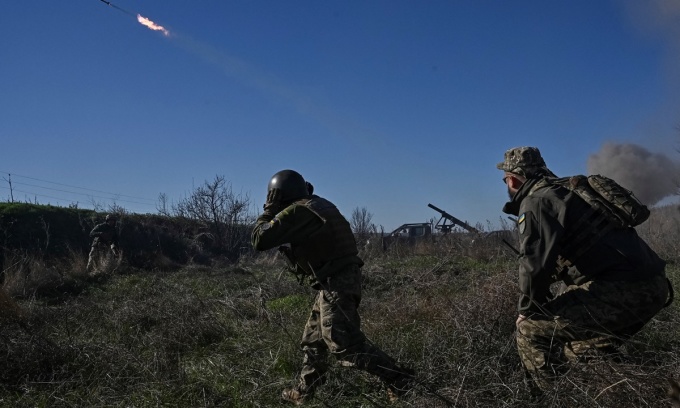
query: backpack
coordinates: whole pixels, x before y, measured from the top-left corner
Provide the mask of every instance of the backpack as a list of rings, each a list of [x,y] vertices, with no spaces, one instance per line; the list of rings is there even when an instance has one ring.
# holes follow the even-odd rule
[[[559,279],[578,258],[591,248],[594,243],[614,228],[623,228],[634,227],[641,224],[648,219],[650,212],[648,208],[639,201],[631,191],[626,189],[613,180],[601,175],[579,175],[565,178],[544,178],[533,187],[529,194],[540,188],[552,185],[559,185],[573,192],[591,206],[590,210],[583,213],[581,217],[575,221],[573,231],[563,239],[565,243],[557,260],[555,279]]]
[[[601,213],[617,226],[624,227],[634,227],[641,224],[647,220],[650,214],[649,209],[639,201],[631,191],[623,187],[613,180],[601,175],[579,175],[570,177],[553,179],[548,179],[548,183],[562,186],[574,192],[596,210]]]

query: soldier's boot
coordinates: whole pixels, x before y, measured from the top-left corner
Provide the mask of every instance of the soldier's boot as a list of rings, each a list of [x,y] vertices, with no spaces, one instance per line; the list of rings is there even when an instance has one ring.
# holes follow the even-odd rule
[[[281,398],[285,401],[289,402],[297,406],[303,405],[307,401],[311,400],[314,394],[314,390],[300,386],[295,386],[295,387],[283,389],[282,393]]]
[[[392,402],[397,400],[413,388],[415,380],[415,371],[408,368],[397,365],[396,361],[375,345],[365,344],[362,351],[349,356],[340,364],[350,366],[365,371],[380,378],[387,388],[387,398]]]
[[[386,381],[387,387],[387,397],[389,402],[394,403],[400,399],[410,391],[413,389],[416,380],[415,375],[415,371],[409,368],[401,367],[398,370],[399,374],[395,377]]]
[[[533,404],[540,404],[544,399],[546,395],[544,390],[548,388],[548,384],[543,384],[543,389],[539,384],[528,371],[525,370],[524,384],[527,389],[529,393],[529,401]]]

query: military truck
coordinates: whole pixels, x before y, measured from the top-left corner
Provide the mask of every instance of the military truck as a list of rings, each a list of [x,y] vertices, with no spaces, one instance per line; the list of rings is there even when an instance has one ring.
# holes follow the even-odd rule
[[[401,244],[412,245],[419,241],[432,238],[432,225],[429,223],[409,223],[407,224],[403,224],[387,235],[382,237],[382,246],[384,250],[395,244]]]
[[[401,225],[390,233],[381,237],[379,241],[373,240],[369,242],[376,243],[381,241],[383,251],[395,245],[412,245],[423,242],[455,242],[459,245],[466,245],[478,247],[501,248],[505,250],[510,249],[516,253],[516,234],[512,231],[501,230],[484,233],[478,229],[429,203],[428,207],[441,214],[439,219],[435,224],[434,219],[429,223],[410,223]]]
[[[403,224],[387,235],[382,237],[382,248],[386,249],[395,244],[406,245],[413,245],[419,242],[435,242],[435,235],[439,236],[446,235],[454,231],[454,227],[459,227],[469,232],[476,233],[480,233],[477,229],[445,212],[432,204],[428,204],[428,207],[440,213],[441,217],[436,224],[430,223],[413,223]]]

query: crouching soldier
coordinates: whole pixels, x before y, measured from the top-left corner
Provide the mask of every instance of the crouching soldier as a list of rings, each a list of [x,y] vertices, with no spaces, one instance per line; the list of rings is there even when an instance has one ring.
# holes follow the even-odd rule
[[[638,332],[664,307],[672,300],[672,289],[665,275],[665,262],[638,236],[634,227],[619,225],[605,217],[607,212],[597,209],[573,190],[566,188],[548,168],[538,149],[534,147],[516,147],[505,152],[504,161],[496,166],[505,173],[503,177],[510,198],[502,211],[518,217],[517,224],[520,245],[519,272],[520,293],[516,323],[518,352],[523,363],[533,379],[533,390],[539,398],[543,391],[550,390],[566,368],[566,360],[590,353],[615,356],[623,342]],[[551,285],[561,280],[566,288],[554,297],[551,291]]]

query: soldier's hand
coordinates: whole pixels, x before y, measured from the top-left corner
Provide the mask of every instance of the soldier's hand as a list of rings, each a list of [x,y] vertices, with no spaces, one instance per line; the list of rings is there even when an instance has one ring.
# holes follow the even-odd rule
[[[279,212],[283,209],[282,206],[282,193],[280,189],[274,188],[268,192],[266,202],[263,207],[264,211],[264,215],[270,216],[272,218]]]

